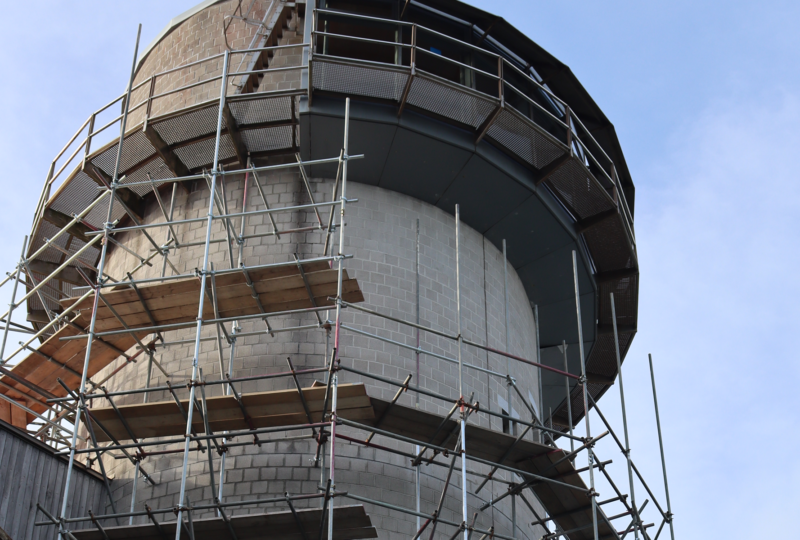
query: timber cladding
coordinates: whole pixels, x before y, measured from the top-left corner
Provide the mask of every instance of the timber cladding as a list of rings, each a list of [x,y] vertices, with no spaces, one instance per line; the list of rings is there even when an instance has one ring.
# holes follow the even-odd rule
[[[61,507],[68,460],[62,456],[56,456],[53,449],[4,422],[0,421],[0,507],[0,527],[14,540],[34,540],[55,538],[57,534],[55,526],[34,526],[35,521],[46,521],[45,516],[37,510],[37,503],[53,515],[58,515]],[[88,471],[76,461],[71,484],[70,497],[66,517],[86,516],[89,509],[97,514],[104,513],[109,499],[102,481],[96,473]]]

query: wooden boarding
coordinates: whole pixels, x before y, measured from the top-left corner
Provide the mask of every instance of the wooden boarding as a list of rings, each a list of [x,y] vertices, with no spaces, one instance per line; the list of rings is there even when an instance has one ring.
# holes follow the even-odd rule
[[[13,374],[33,384],[57,397],[66,397],[66,392],[58,382],[59,377],[69,388],[77,389],[80,383],[80,377],[73,372],[82,373],[85,360],[87,339],[63,341],[59,338],[79,335],[79,331],[72,326],[64,326],[39,346],[37,350],[56,361],[52,362],[40,354],[31,353],[10,369]],[[110,344],[122,351],[126,351],[136,344],[135,338],[128,334],[103,337],[104,342],[94,340],[87,374],[90,378],[119,357],[119,353],[105,344]],[[47,410],[43,402],[48,399],[37,392],[3,374],[0,378],[0,392],[21,401],[26,401],[29,408],[39,413]],[[138,337],[143,340],[147,334],[139,333]],[[81,324],[80,318],[76,318],[74,322]],[[13,390],[4,385],[13,386]]]
[[[129,287],[103,291],[103,299],[110,304],[129,328],[152,327],[151,315],[158,325],[184,323],[196,320],[199,307],[200,278],[187,278],[168,282],[139,286],[139,291],[147,306],[146,310],[135,290]],[[77,388],[81,378],[70,371],[82,372],[86,349],[86,340],[61,341],[61,337],[72,337],[79,333],[74,327],[66,326],[58,331],[37,349],[58,362],[54,364],[38,353],[31,353],[10,370],[14,373],[57,397],[64,397],[66,392],[57,381],[60,377],[70,388]],[[250,270],[249,274],[264,309],[268,313],[314,307],[297,265]],[[219,275],[216,279],[219,317],[237,317],[262,313],[242,272]],[[330,306],[334,304],[329,298],[337,295],[338,271],[330,268],[328,262],[311,262],[302,265],[317,306]],[[25,401],[28,407],[37,412],[46,410],[43,396],[22,384],[6,376],[0,376],[0,392],[16,399]],[[119,353],[96,340],[93,344],[88,373],[90,378],[119,357]],[[96,328],[98,332],[124,329],[122,325],[102,300],[98,309]],[[355,279],[350,279],[345,271],[343,278],[343,299],[347,302],[362,302],[364,298]],[[94,298],[90,295],[75,308],[81,313],[72,321],[83,329],[89,325]],[[102,338],[125,352],[137,343],[130,334],[119,334]],[[212,302],[208,301],[212,295],[211,279],[207,278],[207,300],[204,307],[204,319],[215,318]],[[66,308],[76,302],[76,298],[62,300],[62,306]],[[139,332],[137,336],[143,340],[149,332]]]
[[[238,540],[258,540],[267,538],[271,540],[303,540],[307,538],[317,538],[323,511],[319,508],[313,509],[297,509],[297,517],[303,530],[298,529],[298,523],[291,511],[234,516],[229,519]],[[362,505],[335,506],[333,520],[334,540],[350,540],[378,538],[377,532]],[[104,527],[108,540],[161,540],[175,537],[176,520],[159,523],[166,536],[161,535],[154,524],[110,527]],[[194,540],[228,540],[232,538],[229,530],[222,517],[193,519]],[[77,540],[104,540],[103,533],[95,528],[71,531]]]
[[[438,434],[434,435],[444,417],[368,397],[363,383],[339,385],[338,394],[338,412],[340,417],[372,426],[381,418],[380,429],[437,446],[453,448],[457,441],[458,421],[448,420]],[[512,448],[502,464],[583,489],[587,488],[569,459],[554,465],[566,455],[565,451],[526,440],[514,444],[515,437],[467,424],[467,454],[496,463]],[[591,500],[585,492],[543,481],[532,486],[543,505],[563,530],[581,529],[569,534],[573,540],[593,539]],[[296,389],[272,392],[241,395],[256,428],[300,424],[308,422]],[[185,420],[173,401],[118,407],[137,437],[179,436],[185,433]],[[213,432],[248,429],[233,397],[215,397],[207,400],[210,426]],[[131,438],[112,408],[92,409],[92,414],[119,440]],[[302,389],[314,421],[320,421],[326,386],[316,386]],[[601,538],[617,538],[616,533],[603,518],[602,510],[598,507],[598,529]],[[205,432],[202,417],[196,415],[193,425],[197,433]],[[96,425],[95,430],[99,441],[109,440]],[[188,401],[183,401],[184,408],[188,407]]]
[[[114,290],[103,293],[104,302],[99,305],[96,327],[99,331],[109,331],[122,329],[122,325],[107,306],[105,302],[111,305],[130,328],[152,326],[151,315],[156,324],[172,324],[195,320],[199,308],[200,278],[187,278],[180,280],[138,287],[146,308],[133,288]],[[307,288],[297,266],[273,267],[248,271],[265,314],[290,310],[335,305],[329,298],[337,295],[338,270],[330,268],[326,261],[303,264],[303,270],[315,301],[312,305]],[[237,272],[217,276],[215,280],[218,312],[221,318],[255,315],[261,311],[244,274]],[[357,282],[344,271],[343,280],[343,299],[348,302],[359,302],[364,300]],[[207,278],[207,297],[204,303],[204,318],[212,320],[215,316],[212,301],[213,291],[211,278]],[[91,314],[92,298],[87,298],[77,306],[87,323]],[[65,307],[71,304],[70,299],[61,301]]]
[[[28,424],[32,422],[34,417],[21,408],[11,404],[10,402],[4,400],[0,400],[0,420],[20,429],[25,430]],[[18,399],[18,403],[25,405],[24,401]]]
[[[467,455],[497,463],[510,447],[514,446],[502,464],[527,472],[585,489],[588,489],[571,462],[567,459],[553,468],[553,464],[563,458],[567,453],[563,450],[525,440],[514,445],[515,437],[487,429],[468,424],[466,429]],[[385,431],[452,449],[457,441],[459,423],[455,420],[448,420],[438,434],[431,440],[444,417],[420,410],[402,406],[370,397],[376,419],[389,409],[378,428]],[[543,481],[532,486],[550,516],[554,517],[561,529],[568,530],[589,526],[568,535],[571,540],[593,540],[591,501],[587,493]],[[602,510],[598,506],[598,531],[600,539],[618,539],[617,534],[602,517]],[[373,425],[376,420],[362,421],[351,419],[367,425]],[[350,419],[344,412],[341,417]]]
[[[286,426],[309,423],[297,389],[292,389],[240,395],[255,428]],[[117,406],[136,438],[143,438],[184,435],[186,427],[186,421],[176,402],[174,400],[142,404]],[[212,432],[219,433],[224,430],[247,430],[248,426],[242,414],[241,409],[233,396],[219,396],[206,399],[209,418],[209,426]],[[372,405],[363,384],[341,384],[338,389],[338,409],[349,418],[360,421],[368,421],[373,419]],[[109,407],[91,410],[95,432],[98,442],[110,441],[110,437],[98,426],[97,422],[119,441],[130,440],[130,435],[114,410]],[[325,385],[303,389],[303,394],[310,411],[313,422],[320,422],[326,389]],[[196,433],[206,433],[202,416],[196,408],[193,417],[193,426]],[[183,409],[188,412],[188,400],[182,400]]]

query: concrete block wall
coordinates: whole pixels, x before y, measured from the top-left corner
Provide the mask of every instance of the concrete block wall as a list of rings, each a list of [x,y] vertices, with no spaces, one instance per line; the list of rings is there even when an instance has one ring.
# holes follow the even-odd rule
[[[456,335],[455,231],[454,216],[421,201],[379,188],[350,182],[347,195],[360,201],[346,205],[345,253],[355,255],[344,264],[364,292],[365,306],[406,321],[415,321],[416,283],[415,262],[416,220],[420,221],[420,321],[426,326]],[[264,445],[233,448],[228,455],[224,494],[225,502],[293,493],[312,493],[322,481],[319,470],[311,464],[317,443],[306,439],[283,441],[279,434],[260,437]],[[503,254],[478,233],[462,223],[460,244],[463,336],[467,339],[504,350],[505,334]],[[411,372],[413,383],[456,400],[458,396],[458,372],[455,364],[423,354],[420,359],[420,377],[417,381],[414,352],[367,337],[342,331],[342,364],[400,382]],[[339,441],[336,448],[337,489],[414,509],[414,472],[406,458]],[[250,376],[286,370],[288,355],[298,369],[322,366],[333,342],[322,328],[239,338],[233,363],[234,376]],[[295,252],[302,258],[321,255],[325,239],[324,230],[248,239],[241,255],[248,266],[291,260]],[[136,509],[146,501],[153,507],[174,507],[180,487],[182,454],[146,458],[142,467],[160,483],[153,488],[139,481]],[[511,267],[508,272],[511,353],[535,360],[536,349],[534,316],[520,281]],[[174,386],[187,382],[191,375],[195,329],[167,332],[165,340],[188,342],[157,349],[156,358],[166,369]],[[296,171],[288,170],[258,174],[270,208],[308,203],[310,199]],[[498,413],[508,393],[504,380],[479,371],[464,369],[465,395]],[[411,346],[417,343],[413,330],[387,320],[344,309],[343,323]],[[415,531],[415,517],[367,505],[381,538],[407,538]],[[193,503],[212,501],[206,454],[191,452],[186,492]],[[210,192],[204,180],[193,184],[189,193],[177,190],[175,219],[206,216]],[[106,459],[118,507],[130,508],[133,468],[128,461]],[[447,468],[430,465],[421,469],[422,512],[432,512],[440,495]],[[111,380],[108,387],[117,390],[145,387],[148,361],[142,359]],[[477,525],[510,534],[510,504],[506,501],[480,515]],[[215,340],[203,341],[197,358],[206,380],[220,379],[219,355]],[[203,246],[176,249],[169,257],[181,273],[190,273],[202,265]],[[505,374],[506,359],[464,346],[463,362]],[[512,361],[511,371],[524,395],[538,400],[538,378],[533,371]],[[108,274],[120,280],[138,261],[124,250],[111,248],[108,259]],[[443,518],[461,522],[460,475],[455,472],[445,502]],[[274,214],[279,230],[317,225],[314,211]],[[342,371],[341,383],[364,382],[370,395],[390,400],[397,388]],[[456,360],[458,351],[455,342],[422,332],[421,347]],[[225,180],[229,212],[241,211],[245,178],[233,176]],[[293,387],[290,378],[239,383],[239,392],[255,392]],[[205,222],[175,226],[181,243],[202,241],[205,237]],[[210,259],[216,269],[230,267],[227,242],[211,243]],[[504,484],[490,484],[476,497],[469,497],[470,514],[491,497],[505,492]],[[272,231],[267,215],[248,217],[244,235],[263,234]],[[298,315],[269,321],[274,328],[316,324],[314,315]],[[332,179],[311,179],[315,201],[331,200]],[[140,233],[131,233],[120,239],[138,254],[148,253],[150,244]],[[451,405],[421,395],[420,408],[445,415]],[[246,211],[265,208],[250,175]],[[143,268],[136,277],[160,276],[161,258],[157,257],[152,268]],[[146,222],[164,221],[154,200],[147,209]],[[378,437],[379,444],[413,452],[413,446]],[[482,417],[471,421],[501,431],[500,420]],[[517,523],[529,523],[535,519],[520,502]],[[221,220],[213,225],[212,241],[226,239]],[[264,323],[242,322],[243,332],[264,330]],[[164,385],[165,377],[154,367],[151,386]],[[513,411],[528,419],[528,415],[515,395]],[[539,533],[523,526],[517,536],[535,538]],[[152,232],[158,243],[166,240],[167,228]],[[414,407],[415,396],[406,392],[399,401]],[[118,403],[142,402],[142,395],[119,398]],[[149,401],[172,399],[166,392],[151,394]],[[260,508],[232,509],[233,514],[264,511]],[[230,349],[223,343],[222,358],[227,369]],[[214,453],[215,483],[219,481],[219,457]],[[207,387],[207,395],[220,395],[222,387]],[[203,338],[214,338],[214,328],[204,328]],[[489,469],[472,463],[470,469],[486,474]],[[185,385],[177,391],[182,398],[189,395]],[[313,376],[301,378],[302,385],[311,385]],[[238,259],[238,247],[233,247],[234,260]],[[327,210],[319,212],[327,223]],[[470,479],[471,492],[478,486]]]
[[[265,29],[259,24],[267,13],[267,31],[282,31],[275,24],[279,10],[285,2],[281,0],[255,0],[247,23],[238,18],[225,18],[232,16],[238,4],[238,0],[228,0],[210,6],[185,20],[163,38],[142,61],[134,81],[135,86],[156,74],[205,59],[224,52],[227,43],[231,50],[249,49],[254,36],[263,34]],[[219,57],[195,64],[157,77],[153,92],[154,96],[188,85],[204,81],[209,82],[151,100],[150,118],[210,100],[219,98],[221,81],[211,79],[222,74],[223,58]],[[267,74],[258,91],[300,88],[300,70]],[[303,18],[294,11],[278,44],[283,45],[302,43]],[[275,51],[269,67],[301,66],[302,48]],[[247,70],[256,53],[230,55],[229,73]],[[147,99],[152,89],[149,82],[132,91],[131,104],[134,108]],[[144,120],[148,108],[144,105],[132,111],[128,120],[129,126],[135,126]],[[244,76],[229,78],[227,95],[239,93]],[[247,10],[252,2],[242,2],[243,10]],[[254,47],[258,47],[260,37],[257,37]],[[222,26],[229,23],[227,33]]]

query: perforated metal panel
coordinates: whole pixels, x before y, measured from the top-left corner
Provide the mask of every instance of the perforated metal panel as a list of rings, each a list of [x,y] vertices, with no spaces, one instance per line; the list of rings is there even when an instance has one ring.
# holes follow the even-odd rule
[[[70,216],[74,213],[78,213],[99,196],[98,184],[83,171],[79,171],[69,182],[64,184],[57,196],[53,201],[50,207],[54,210]],[[89,221],[94,227],[100,227],[103,223],[96,223]]]
[[[574,211],[579,219],[587,218],[614,207],[606,192],[577,160],[571,159],[550,176],[546,182],[549,186],[571,211]]]
[[[150,161],[140,168],[127,176],[121,184],[123,186],[128,183],[144,182],[148,182],[148,173],[153,180],[169,178],[175,177],[172,171],[168,168],[160,157],[157,157]],[[153,190],[150,186],[144,185],[142,186],[135,186],[129,189],[142,197]],[[158,182],[156,186],[160,185]]]
[[[292,119],[292,100],[296,100],[296,96],[280,96],[282,97],[270,98],[239,99],[229,101],[229,106],[232,114],[239,126],[267,122],[272,122]]]
[[[322,90],[339,93],[366,96],[396,101],[400,101],[409,75],[404,72],[372,68],[356,65],[346,65],[316,59],[313,64],[313,87]]]
[[[412,83],[408,98],[409,104],[431,112],[438,115],[475,128],[479,127],[496,108],[496,103],[488,97],[484,99],[468,92],[459,90],[424,75],[417,75]]]
[[[278,127],[243,131],[241,134],[244,142],[250,152],[256,152],[269,151],[283,149],[291,149],[293,144],[293,134],[294,126],[284,126]]]
[[[105,201],[100,203],[91,210],[87,215],[85,219],[97,228],[102,228],[105,221],[106,221],[108,209],[108,198]],[[112,208],[112,213],[111,220],[112,222],[119,219],[126,215],[124,209],[118,204],[114,204]]]
[[[539,169],[545,166],[564,153],[564,149],[555,144],[540,132],[532,122],[510,108],[506,108],[500,114],[488,131],[488,136],[502,145],[528,163]]]
[[[219,108],[217,103],[162,120],[155,119],[151,121],[151,125],[166,143],[170,145],[189,140],[196,137],[216,132]],[[223,117],[223,129],[226,127]]]
[[[175,153],[188,168],[192,169],[208,165],[213,162],[215,147],[215,138],[211,138],[179,148],[175,149]],[[232,142],[230,136],[226,134],[221,137],[220,142],[220,150],[219,159],[224,160],[235,156],[235,150]]]
[[[138,130],[127,135],[124,140],[122,154],[120,162],[120,176],[127,169],[153,155],[155,151],[150,143],[142,131]],[[118,144],[113,144],[99,155],[91,159],[92,163],[100,168],[110,176],[112,177],[116,161]]]
[[[631,267],[633,263],[630,246],[619,215],[615,215],[590,228],[584,232],[584,236],[595,265],[599,272],[609,271]]]
[[[614,293],[615,308],[616,312],[618,325],[636,325],[638,306],[638,275],[635,275],[611,281],[603,282],[599,284],[599,315],[600,323],[606,325],[612,325],[610,297],[610,293]]]

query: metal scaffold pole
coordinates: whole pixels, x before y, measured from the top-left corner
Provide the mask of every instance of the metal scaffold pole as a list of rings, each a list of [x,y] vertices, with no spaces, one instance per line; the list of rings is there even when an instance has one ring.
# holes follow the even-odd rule
[[[592,501],[592,520],[594,539],[598,540],[597,503],[594,478],[594,457],[591,439],[590,420],[588,395],[588,383],[585,364],[579,286],[577,267],[577,258],[576,253],[573,249],[572,254],[572,262],[576,307],[577,324],[578,334],[578,344],[581,368],[581,381],[583,388],[584,420],[586,428],[586,436],[587,442],[586,447],[588,459],[588,469],[590,480],[590,494]]]
[[[27,234],[24,239],[20,260],[15,273],[14,284],[12,290],[12,294],[7,314],[5,317],[5,323],[3,333],[2,343],[0,346],[0,364],[2,364],[2,360],[5,350],[9,329],[11,325],[11,320],[14,310],[17,306],[15,304],[16,295],[19,281],[19,276],[22,270],[23,264],[25,260],[25,256],[28,240]]]
[[[90,359],[94,338],[100,294],[110,235],[114,225],[111,220],[113,215],[113,206],[118,185],[118,178],[125,132],[136,65],[141,31],[141,25],[139,23],[132,65],[127,91],[123,116],[120,128],[120,133],[114,170],[110,187],[110,195],[106,219],[103,230],[103,239],[97,273],[97,282],[93,302],[91,319],[78,396],[80,401],[79,410],[75,416],[75,423],[73,431],[61,510],[59,516],[59,535],[65,540],[69,534],[64,527],[64,522],[70,497],[70,487],[72,476],[78,432],[80,428],[81,418],[80,412],[86,412],[85,391]]]
[[[564,377],[565,384],[566,398],[567,412],[570,436],[574,435],[573,430],[573,426],[571,389],[570,390],[569,378]],[[567,350],[567,345],[565,340],[562,340],[561,348],[562,348],[564,371],[569,373]],[[574,452],[574,441],[571,437],[570,442],[570,446],[571,452]]]
[[[504,279],[504,310],[505,332],[505,351],[510,353],[510,324],[508,294],[508,271],[507,244],[505,238],[502,241],[503,263]],[[512,398],[511,359],[506,356],[507,388],[507,393],[508,415],[513,416],[511,408]],[[512,494],[512,538],[516,538],[516,494]],[[513,481],[513,474],[508,472],[509,481]],[[513,429],[509,423],[510,433],[514,433]]]
[[[335,371],[335,367],[340,355],[340,340],[341,314],[343,298],[344,248],[344,239],[346,208],[346,197],[349,149],[349,134],[350,100],[348,97],[345,103],[344,131],[343,150],[341,155],[342,163],[342,176],[340,220],[338,225],[339,229],[338,268],[335,329],[334,340],[334,349],[335,353],[332,357],[330,369],[333,376],[330,382],[332,394],[330,424],[331,433],[330,440],[329,480],[331,492],[335,493],[335,453],[337,392],[338,386],[338,376]],[[332,498],[328,503],[328,540],[333,540],[333,527],[334,505]]]
[[[650,369],[666,497],[666,513],[632,460],[621,365],[635,321],[628,295],[617,319],[614,293],[610,297],[625,446],[594,401],[614,382],[610,348],[601,347],[608,306],[589,311],[591,287],[628,274],[609,265],[593,266],[591,245],[573,248],[572,267],[575,301],[579,366],[567,356],[567,342],[575,344],[571,322],[544,305],[542,331],[531,285],[548,287],[569,279],[561,270],[550,284],[550,266],[534,276],[510,262],[506,238],[485,236],[461,222],[460,204],[454,204],[454,238],[439,230],[434,208],[408,194],[408,206],[375,195],[380,186],[350,187],[368,199],[366,212],[351,208],[349,238],[345,237],[348,181],[349,151],[350,128],[361,126],[358,102],[351,127],[351,98],[344,99],[342,148],[338,156],[321,159],[305,145],[299,154],[300,121],[309,111],[293,87],[272,91],[267,69],[274,51],[309,45],[280,45],[222,52],[135,82],[141,25],[126,93],[114,101],[114,121],[94,132],[95,112],[90,119],[90,137],[119,122],[120,136],[90,155],[87,138],[82,166],[103,178],[80,188],[90,195],[62,207],[53,166],[37,212],[42,223],[24,243],[19,263],[2,283],[15,280],[0,344],[0,367],[25,350],[24,369],[0,369],[0,407],[17,406],[37,418],[26,428],[69,462],[56,510],[39,508],[61,540],[89,537],[84,525],[98,538],[158,536],[186,540],[219,531],[233,540],[280,535],[327,540],[383,535],[390,526],[382,511],[399,512],[404,532],[416,523],[416,539],[515,540],[543,534],[542,538],[650,538],[640,512],[650,503],[662,514],[658,531],[673,525],[652,358]],[[274,498],[275,481],[243,486],[253,479],[240,468],[255,468],[260,481],[276,477],[274,455],[283,456],[289,470],[308,466],[298,453],[314,452],[313,475]],[[598,441],[609,435],[626,456],[630,494],[626,495],[614,484]],[[156,77],[206,63],[208,78],[156,94]],[[285,7],[301,17],[304,4],[277,0],[265,32],[296,28]],[[366,473],[393,484],[371,499],[357,492],[369,487],[352,471],[369,459],[383,468]],[[577,136],[585,130],[566,108],[570,150],[557,167],[590,153]],[[320,22],[305,27],[325,40],[381,41],[329,32],[328,18],[345,16],[322,9]],[[190,107],[175,99],[151,112],[151,101],[213,83],[212,100],[204,90]],[[81,455],[104,483],[107,492],[81,496]],[[411,73],[405,93],[412,91],[417,25],[400,22],[412,41],[391,43],[395,51],[411,53]],[[291,133],[292,151],[255,144],[266,130]],[[153,467],[180,484],[152,508],[144,503],[158,499]],[[289,371],[272,369],[276,345],[307,360],[288,359]],[[34,336],[4,359],[9,331]],[[326,55],[319,49],[317,80],[307,80],[309,95],[323,84]],[[501,101],[478,141],[502,111],[503,69],[516,69],[498,57]],[[331,200],[322,199],[313,188],[316,175],[322,181],[334,180]],[[257,53],[246,72],[229,69],[237,56]],[[29,300],[31,328],[10,321]],[[137,123],[143,106],[146,142],[136,127],[125,140],[126,122]],[[291,521],[278,532],[253,526],[273,519]],[[228,79],[247,75],[250,85],[228,93]],[[292,112],[273,121],[267,114],[274,104]],[[573,423],[582,398],[586,433]],[[412,493],[415,499],[389,505],[388,497]],[[140,87],[150,84],[150,96],[136,105]],[[524,257],[526,244],[511,237],[517,255]],[[197,114],[198,126],[181,124],[186,114]],[[611,486],[612,498],[601,500],[596,490]],[[386,256],[376,269],[369,259],[378,252]],[[587,312],[587,351],[584,342],[582,309]],[[318,107],[335,107],[336,97],[319,101]],[[391,402],[383,394],[386,387],[398,389]],[[247,456],[261,444],[259,463]],[[426,272],[426,298],[422,300],[422,271]],[[577,464],[585,449],[589,467]],[[98,504],[113,513],[94,513]],[[118,528],[102,529],[116,518]]]
[[[332,398],[331,405],[330,428],[331,429],[330,446],[329,483],[331,492],[335,494],[335,450],[336,426],[337,416],[336,418],[338,391],[338,374],[334,372],[331,383]],[[332,498],[328,502],[328,540],[334,540],[334,535],[333,521],[334,513],[334,503]]]
[[[467,529],[468,515],[467,474],[466,445],[466,425],[467,409],[464,404],[463,369],[462,349],[463,344],[461,310],[460,263],[460,206],[455,204],[455,217],[456,291],[457,325],[458,361],[459,372],[458,383],[459,399],[461,403],[460,426],[461,468],[462,519],[463,535],[464,540],[469,540],[469,530]]]
[[[665,490],[665,495],[667,506],[667,514],[671,537],[674,540],[673,517],[671,507],[665,458],[658,405],[656,389],[654,371],[652,358],[652,354],[648,354],[649,365],[650,369],[655,411],[661,459]]]
[[[631,507],[633,522],[635,539],[638,540],[639,536],[639,527],[641,527],[642,523],[637,511],[638,507],[636,503],[634,485],[627,421],[626,407],[625,403],[623,379],[621,368],[621,358],[616,313],[614,293],[610,293],[610,300],[616,358],[618,372],[620,396],[621,407],[625,445],[624,453],[626,457],[629,485],[631,500]]]
[[[415,303],[416,317],[416,324],[420,325],[420,275],[419,271],[420,253],[420,222],[417,217],[416,223],[415,262],[415,274],[416,282],[415,287],[416,299]],[[420,464],[418,463],[415,468],[415,509],[418,515],[416,517],[416,529],[419,530],[421,525],[420,506],[421,493],[420,474]],[[416,367],[416,379],[418,386],[420,383],[420,329],[415,327],[416,341],[416,349],[415,353]],[[415,408],[419,410],[420,393],[415,393]],[[420,449],[419,445],[415,445],[415,454],[419,455]]]
[[[206,274],[209,267],[209,252],[214,213],[215,194],[219,163],[220,143],[227,85],[227,77],[229,58],[229,51],[225,50],[223,60],[221,85],[214,156],[209,192],[209,201],[205,242],[198,307],[197,323],[192,364],[192,373],[190,384],[189,406],[186,414],[187,418],[179,500],[177,508],[177,521],[175,539],[180,540],[183,523],[183,511],[189,512],[189,522],[191,527],[191,510],[185,507],[186,495],[186,478],[192,434],[192,426],[198,370],[201,336],[208,278]]]

